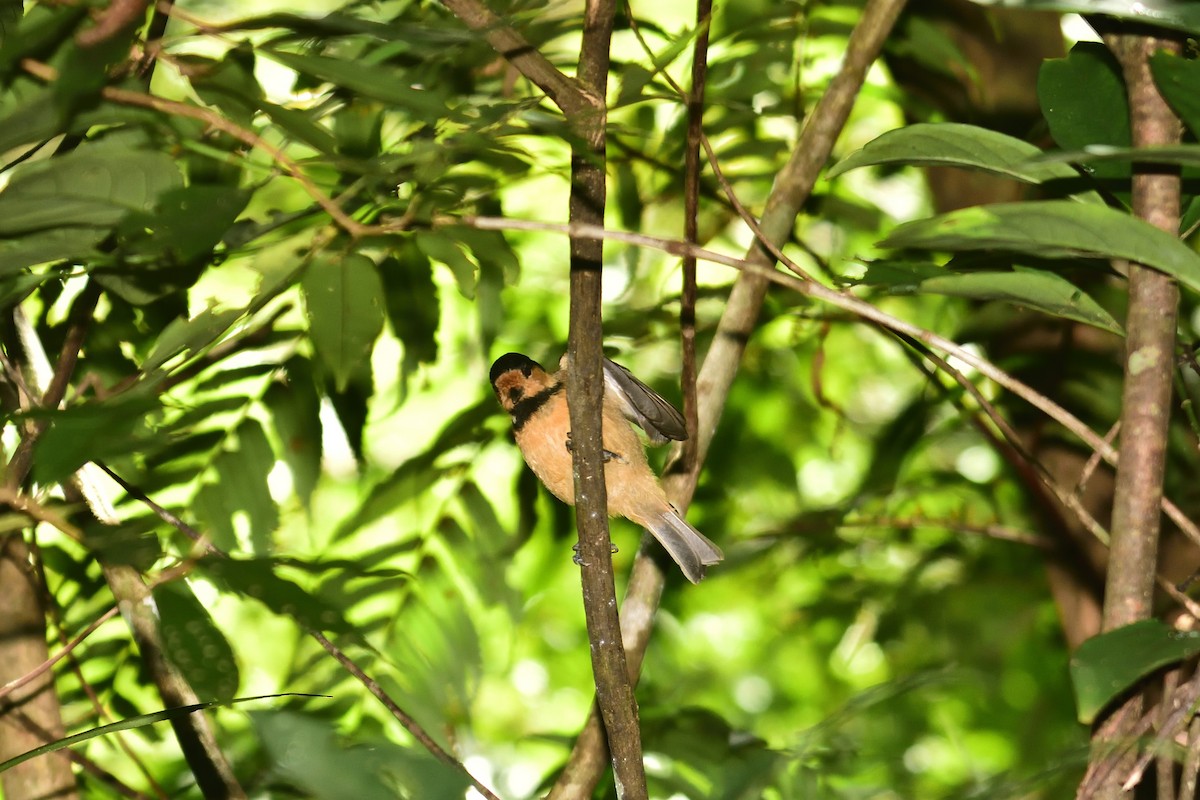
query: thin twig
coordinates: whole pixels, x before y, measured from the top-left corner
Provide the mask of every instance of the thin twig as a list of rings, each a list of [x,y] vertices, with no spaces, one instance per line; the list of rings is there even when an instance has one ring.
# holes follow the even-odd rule
[[[113,606],[72,639],[49,659],[45,661],[34,670],[17,679],[12,681],[0,688],[0,699],[32,681],[52,668],[56,663],[64,658],[105,622],[106,622],[118,613],[118,608]]]
[[[690,91],[683,90],[662,66],[657,71],[686,103],[688,119],[684,175],[684,241],[693,245],[699,243],[698,227],[701,174],[700,155],[708,48],[712,7],[712,0],[697,0],[696,20],[698,31],[693,47]],[[690,473],[697,471],[696,444],[698,425],[696,338],[697,258],[687,253],[682,260],[682,284],[680,300],[681,378],[683,409],[688,437],[682,444],[679,462],[681,469]],[[657,64],[657,59],[643,36],[630,2],[625,1],[626,15],[631,28],[651,64]]]
[[[605,109],[604,94],[582,80],[572,79],[561,72],[519,33],[482,3],[475,0],[442,0],[443,4],[470,29],[481,34],[492,48],[528,79],[542,90],[566,117],[578,120],[589,115],[603,117]]]
[[[1093,451],[1084,465],[1073,492],[1081,496],[1085,491],[1088,482],[1101,462],[1101,456],[1098,451]],[[1110,427],[1103,440],[1111,444],[1115,442],[1120,429],[1120,422],[1119,420]]]
[[[100,288],[95,281],[89,280],[88,284],[76,299],[71,308],[67,330],[59,356],[45,389],[36,403],[40,409],[53,409],[59,407],[63,400],[75,369],[85,336],[91,325],[93,313],[100,296]],[[6,484],[9,489],[15,490],[23,484],[32,465],[33,449],[36,442],[49,424],[47,420],[37,420],[27,427],[21,441],[7,467]]]
[[[409,715],[388,695],[386,691],[341,650],[319,631],[309,630],[308,634],[314,639],[392,713],[410,735],[439,760],[461,773],[481,795],[489,800],[500,800],[497,796],[470,773],[465,766],[439,745],[414,718]]]
[[[174,514],[157,503],[137,487],[127,481],[102,462],[96,460],[96,465],[115,482],[131,497],[147,506],[162,520],[187,536],[200,548],[215,556],[228,557],[225,553],[212,543],[208,536],[201,533],[184,522]]]
[[[149,0],[112,0],[99,14],[94,25],[80,32],[75,38],[76,43],[83,48],[93,47],[115,37],[124,31],[130,30],[144,15]]]
[[[1169,753],[1164,751],[1195,715],[1200,697],[1200,677],[1195,676],[1182,686],[1169,687],[1160,701],[1159,707],[1151,709],[1146,715],[1158,729],[1152,741],[1136,762],[1128,777],[1121,786],[1122,791],[1129,792],[1140,782],[1147,766],[1156,758],[1165,760],[1170,768],[1169,773],[1172,780],[1174,762]]]

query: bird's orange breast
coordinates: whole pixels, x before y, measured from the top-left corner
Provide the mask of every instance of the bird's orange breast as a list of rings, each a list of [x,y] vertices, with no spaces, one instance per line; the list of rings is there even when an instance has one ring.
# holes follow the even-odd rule
[[[628,422],[606,397],[604,405],[603,448],[616,456],[605,464],[605,474],[609,515],[627,517],[639,524],[670,507],[664,493],[648,465],[641,440]],[[569,411],[564,393],[551,399],[546,405],[531,417],[516,435],[516,440],[529,466],[549,490],[563,502],[574,505],[573,456],[567,445],[570,428]]]

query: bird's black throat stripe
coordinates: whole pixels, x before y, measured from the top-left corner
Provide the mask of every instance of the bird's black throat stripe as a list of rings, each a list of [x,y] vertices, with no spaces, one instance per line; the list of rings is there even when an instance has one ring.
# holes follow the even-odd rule
[[[565,389],[565,383],[559,382],[529,397],[523,399],[513,406],[510,412],[514,432],[519,432],[532,416],[540,410],[552,397]]]

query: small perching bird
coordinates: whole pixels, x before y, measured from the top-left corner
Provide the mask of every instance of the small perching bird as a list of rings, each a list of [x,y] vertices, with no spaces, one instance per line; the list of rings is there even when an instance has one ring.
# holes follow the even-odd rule
[[[605,358],[602,439],[609,515],[623,517],[647,529],[665,548],[691,582],[698,583],[704,575],[705,567],[723,561],[722,550],[678,515],[648,464],[641,441],[630,423],[639,425],[655,445],[688,438],[684,421],[678,410],[621,366]],[[574,505],[573,461],[566,387],[567,372],[565,355],[556,374],[548,374],[541,365],[521,353],[506,353],[493,363],[489,377],[498,400],[510,416],[516,441],[528,465],[552,494],[569,505]]]

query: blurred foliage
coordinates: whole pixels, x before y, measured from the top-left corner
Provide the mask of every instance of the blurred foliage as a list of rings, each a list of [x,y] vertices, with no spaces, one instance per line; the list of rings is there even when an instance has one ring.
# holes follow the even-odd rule
[[[539,488],[522,463],[485,379],[492,357],[513,349],[553,363],[567,339],[567,242],[555,233],[487,232],[448,220],[474,215],[565,220],[570,135],[557,110],[441,5],[410,0],[318,4],[299,16],[282,4],[209,2],[175,4],[149,78],[127,64],[129,37],[83,47],[84,6],[40,3],[1,23],[0,287],[6,352],[22,366],[37,358],[15,335],[22,318],[53,358],[78,313],[92,319],[64,408],[43,412],[6,405],[6,449],[27,421],[50,423],[34,452],[33,480],[47,488],[99,460],[233,558],[199,557],[182,533],[103,477],[96,480],[120,523],[99,525],[76,507],[60,506],[84,530],[79,542],[40,524],[35,542],[53,601],[50,641],[67,640],[114,604],[97,561],[130,563],[152,576],[182,564],[187,575],[154,588],[168,654],[205,701],[288,692],[324,695],[217,711],[218,736],[251,796],[461,797],[464,786],[302,631],[325,630],[476,776],[506,798],[532,797],[553,781],[593,700],[569,512]],[[1038,531],[1044,522],[1025,475],[1001,458],[972,401],[907,342],[783,291],[772,292],[748,348],[688,515],[729,557],[697,588],[671,574],[638,691],[653,798],[1061,797],[1080,777],[1088,731],[1075,721],[1066,648],[1035,547],[991,535],[997,530]],[[1101,259],[1135,246],[1194,288],[1194,252],[1095,201],[1130,169],[1126,159],[1086,172],[1036,159],[1039,147],[981,128],[941,126],[876,140],[819,182],[785,252],[811,272],[929,330],[972,344],[1029,381],[1048,373],[1076,412],[1103,431],[1115,417],[1116,363],[1101,352],[1062,364],[1058,354],[1007,349],[1014,331],[1081,324],[1118,334],[1123,300]],[[713,21],[704,128],[739,199],[759,210],[801,123],[837,69],[859,2],[722,4]],[[695,28],[687,4],[657,3],[621,17],[614,40],[609,146],[610,226],[674,238],[681,230],[686,108],[657,71],[685,83]],[[664,254],[611,242],[606,248],[606,344],[611,354],[677,403],[679,266]],[[64,662],[57,685],[71,733],[162,708],[120,619],[107,622]],[[167,727],[90,739],[78,749],[136,790],[188,795],[197,790]],[[936,218],[915,165],[948,164],[1007,175],[1064,201]],[[872,72],[835,154],[840,159],[897,126],[920,104],[880,68]],[[581,16],[573,5],[494,4],[563,71],[573,71]],[[1094,104],[1123,97],[1095,48],[1086,46],[1044,69],[1043,95]],[[710,248],[739,253],[749,239],[714,178],[704,175],[700,235]],[[734,273],[700,265],[699,352],[707,350]],[[1062,149],[1123,142],[1055,104],[1045,122]],[[896,32],[893,56],[953,52],[953,45],[918,13]],[[406,230],[354,239],[334,225],[295,171],[362,225],[402,223]],[[1189,65],[1155,62],[1185,117],[1197,103]],[[637,532],[614,522],[619,576],[633,559]],[[1182,475],[1196,468],[1191,433],[1180,427],[1175,454]],[[128,101],[129,94],[185,104],[196,116]],[[101,778],[79,773],[86,797],[116,796]],[[53,81],[34,77],[28,58],[57,70]],[[1099,115],[1106,127],[1123,125],[1119,109]],[[1181,324],[1194,341],[1190,298]],[[1023,424],[1029,412],[999,400]]]

